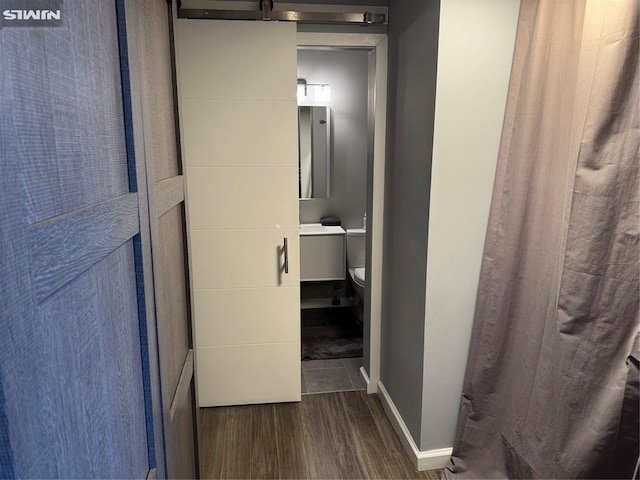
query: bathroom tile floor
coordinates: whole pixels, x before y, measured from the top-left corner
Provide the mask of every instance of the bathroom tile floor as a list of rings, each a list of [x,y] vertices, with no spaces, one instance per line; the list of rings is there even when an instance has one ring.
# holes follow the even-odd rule
[[[308,394],[325,393],[334,392],[360,390],[364,390],[364,385],[360,375],[359,369],[362,364],[362,357],[357,357],[353,358],[349,358],[325,360],[308,360],[302,361],[302,394]]]

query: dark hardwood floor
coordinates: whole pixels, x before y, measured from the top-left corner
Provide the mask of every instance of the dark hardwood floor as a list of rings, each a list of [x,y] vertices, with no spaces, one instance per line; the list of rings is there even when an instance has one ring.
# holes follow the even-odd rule
[[[442,470],[416,472],[405,455],[404,451],[376,396],[367,395],[363,390],[302,396],[301,403],[294,403],[208,408],[200,410],[199,444],[201,477],[222,479],[439,479]]]

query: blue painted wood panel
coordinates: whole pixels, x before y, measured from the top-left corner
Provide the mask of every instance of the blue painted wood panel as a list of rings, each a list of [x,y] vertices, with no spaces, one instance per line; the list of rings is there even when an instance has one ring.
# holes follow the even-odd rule
[[[91,0],[64,3],[62,27],[3,28],[0,32],[0,99],[0,146],[4,168],[0,180],[0,414],[0,474],[27,478],[64,477],[145,478],[149,470],[139,314],[134,243],[131,238],[131,200],[126,220],[107,223],[116,242],[79,268],[59,259],[101,249],[100,222],[91,223],[92,215],[80,215],[109,205],[115,208],[103,215],[117,219],[119,201],[109,201],[130,191],[115,1]],[[68,228],[70,219],[84,218],[87,232]],[[41,273],[62,272],[55,282],[42,281]],[[53,233],[61,245],[47,245],[46,234]],[[44,294],[38,294],[37,285],[48,285]]]
[[[156,308],[154,290],[152,252],[149,216],[149,191],[146,179],[146,170],[147,164],[144,140],[139,133],[143,128],[140,95],[140,83],[136,68],[131,69],[132,59],[135,66],[135,49],[130,45],[135,44],[136,30],[137,16],[132,15],[137,3],[116,0],[118,23],[121,75],[123,87],[123,100],[130,189],[138,193],[138,200],[140,215],[140,232],[134,239],[134,254],[136,262],[136,284],[138,300],[139,326],[141,343],[144,396],[146,407],[147,450],[151,469],[149,475],[153,478],[166,478],[165,439],[162,417],[161,383],[158,360]]]
[[[170,5],[159,0],[142,0],[134,4],[128,2],[128,12],[136,27],[132,28],[132,49],[137,52],[137,62],[132,63],[132,70],[138,74],[142,88],[140,94],[143,120],[137,132],[144,140],[146,164],[146,177],[150,192],[149,207],[154,271],[155,310],[160,368],[166,462],[166,474],[171,478],[193,478],[196,474],[196,427],[193,416],[193,396],[180,394],[179,380],[184,369],[190,345],[190,312],[186,257],[186,240],[183,211],[184,191],[177,141],[177,115],[172,66],[172,48],[171,29],[173,16]],[[191,385],[191,377],[182,384]]]
[[[8,419],[6,413],[6,403],[4,395],[2,375],[0,370],[0,478],[12,478],[15,476],[13,460],[13,453],[9,434]]]
[[[9,108],[12,120],[20,134],[15,140],[19,150],[23,179],[28,184],[29,206],[28,224],[35,223],[129,192],[123,126],[120,70],[114,1],[64,2],[62,28],[3,28],[1,32],[3,76],[9,77],[7,96],[3,95],[3,108]],[[17,161],[15,156],[5,161]]]
[[[40,424],[52,427],[43,430],[36,442],[42,446],[52,445],[57,477],[107,477],[115,478],[144,477],[148,471],[142,379],[136,292],[132,287],[135,279],[132,242],[128,242],[111,255],[52,296],[39,306],[37,325],[46,344],[33,353],[37,356],[31,364],[30,373],[41,380],[33,384],[31,394],[41,398],[43,409],[47,414],[41,417]],[[31,473],[35,462],[48,464],[32,457],[29,461]],[[36,476],[47,476],[45,472],[36,472]]]
[[[183,208],[184,195],[183,178],[178,174],[181,170],[176,134],[177,114],[174,92],[171,28],[173,16],[170,5],[161,0],[144,0],[133,2],[119,1],[118,5],[126,5],[127,19],[127,32],[131,85],[140,85],[140,89],[132,88],[133,122],[136,147],[144,146],[145,169],[138,177],[146,179],[148,190],[149,231],[152,247],[155,309],[154,313],[156,329],[149,337],[157,335],[157,356],[160,366],[158,391],[153,384],[152,392],[159,391],[162,405],[161,424],[155,428],[163,431],[166,475],[172,478],[193,478],[197,473],[196,430],[192,395],[179,395],[178,380],[184,367],[190,345],[190,318]],[[145,228],[141,223],[141,237],[145,239]],[[157,463],[161,476],[162,458]],[[183,382],[188,387],[191,383],[190,377]],[[145,200],[141,190],[141,206]]]
[[[131,193],[45,221],[29,227],[30,245],[32,260],[32,273],[37,300],[41,301],[115,250],[139,232],[137,195]]]
[[[182,174],[162,181],[155,184],[154,194],[156,206],[156,211],[158,216],[162,216],[184,201],[184,180]]]

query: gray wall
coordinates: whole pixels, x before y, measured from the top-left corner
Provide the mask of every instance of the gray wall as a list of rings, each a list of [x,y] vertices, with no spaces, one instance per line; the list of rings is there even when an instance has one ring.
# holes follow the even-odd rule
[[[366,207],[367,183],[367,99],[368,77],[368,53],[364,50],[298,50],[298,78],[305,78],[308,83],[329,83],[331,87],[332,163],[331,195],[329,199],[300,200],[300,223],[317,223],[322,216],[340,216],[344,228],[360,228]]]
[[[389,105],[385,213],[381,379],[421,451],[452,447],[463,381],[482,253],[509,78],[519,5],[519,0],[449,0],[423,2],[416,0],[395,0],[390,9],[389,42]]]
[[[426,293],[423,400],[421,450],[452,447],[461,396],[475,307],[482,256],[488,220],[512,61],[520,0],[442,0],[440,16],[437,89],[430,203]]]
[[[435,98],[437,51],[440,1],[396,0],[390,4],[389,45],[388,136],[385,190],[385,221],[383,279],[383,301],[381,343],[381,379],[404,420],[416,444],[420,444],[422,403],[427,238]]]

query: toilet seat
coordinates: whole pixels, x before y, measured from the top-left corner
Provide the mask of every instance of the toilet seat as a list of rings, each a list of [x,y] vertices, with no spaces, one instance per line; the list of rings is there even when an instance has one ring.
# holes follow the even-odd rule
[[[363,287],[365,286],[366,272],[364,267],[360,267],[362,268],[356,268],[354,269],[352,277],[355,283]]]

